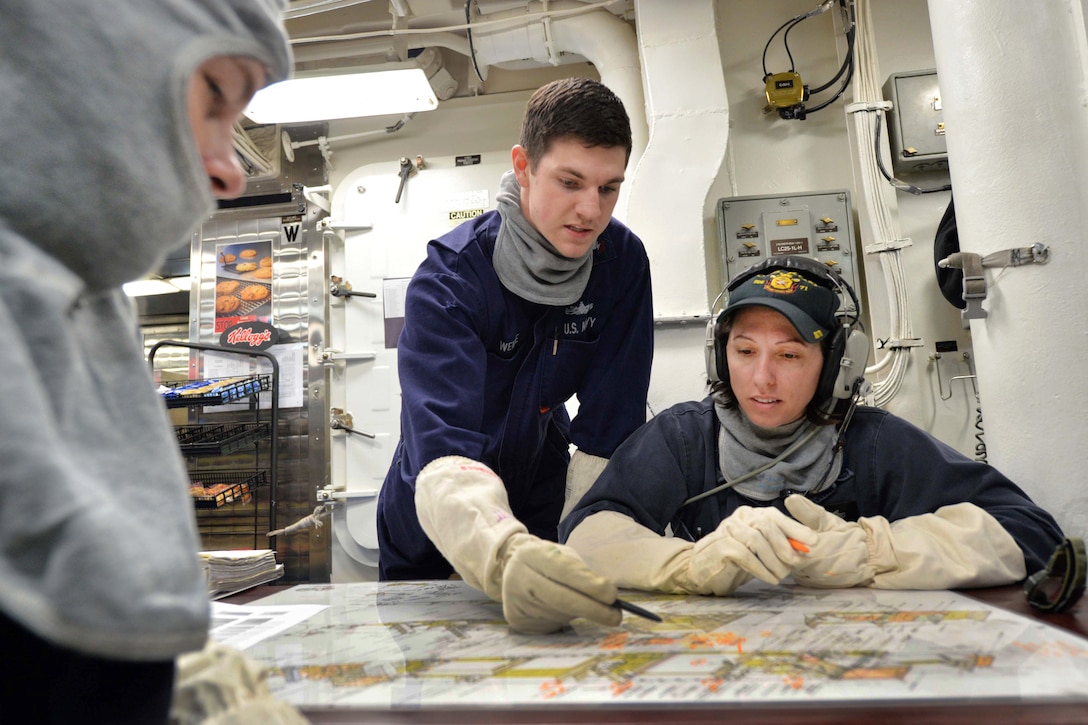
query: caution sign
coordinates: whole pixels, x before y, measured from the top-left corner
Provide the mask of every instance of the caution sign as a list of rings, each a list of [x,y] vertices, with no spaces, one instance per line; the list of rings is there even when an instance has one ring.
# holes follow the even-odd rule
[[[448,217],[450,224],[455,226],[465,221],[482,215],[486,210],[482,208],[467,209],[453,210],[448,212]]]

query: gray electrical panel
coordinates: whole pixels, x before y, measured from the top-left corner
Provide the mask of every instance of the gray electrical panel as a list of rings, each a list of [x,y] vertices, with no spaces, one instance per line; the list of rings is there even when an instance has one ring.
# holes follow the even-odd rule
[[[886,114],[893,169],[897,174],[947,170],[948,161],[941,95],[935,70],[920,70],[894,74],[888,77],[883,89],[884,98],[892,103],[893,107]]]
[[[849,194],[846,190],[723,198],[718,201],[717,211],[722,267],[726,280],[770,256],[799,255],[821,262],[838,272],[860,296],[860,290]],[[843,300],[844,310],[853,307],[852,300]]]

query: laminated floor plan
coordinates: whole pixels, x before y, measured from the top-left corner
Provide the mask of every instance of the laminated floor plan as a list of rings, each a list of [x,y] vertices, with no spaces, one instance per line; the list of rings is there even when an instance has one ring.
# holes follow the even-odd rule
[[[301,585],[243,607],[216,605],[213,637],[245,649],[248,655],[273,668],[269,684],[275,696],[297,705],[328,707],[419,707],[498,703],[512,705],[624,703],[809,702],[892,700],[1083,698],[1088,691],[1088,640],[950,591],[817,590],[750,583],[730,597],[674,596],[624,591],[624,598],[663,617],[661,624],[626,613],[620,627],[608,628],[579,619],[557,634],[531,636],[516,634],[505,624],[500,606],[459,581]]]

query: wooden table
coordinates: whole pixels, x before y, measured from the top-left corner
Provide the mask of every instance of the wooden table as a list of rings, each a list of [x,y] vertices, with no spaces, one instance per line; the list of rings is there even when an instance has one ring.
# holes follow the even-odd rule
[[[434,710],[302,709],[303,714],[313,723],[365,723],[369,725],[394,725],[415,724],[488,725],[502,723],[541,725],[546,723],[607,725],[654,723],[682,724],[725,723],[729,725],[816,725],[924,725],[977,723],[981,725],[1088,725],[1088,696],[1081,702],[995,702],[983,700],[896,703],[881,704],[869,701],[853,706],[840,703],[805,706],[774,704],[764,706],[748,703],[731,706],[699,704],[612,708],[588,706],[516,707],[481,704],[478,708]],[[1088,599],[1082,601],[1068,613],[1044,614],[1027,605],[1021,585],[1003,587],[960,591],[959,593],[1088,638]],[[284,590],[284,585],[264,585],[223,600],[232,604],[256,603],[261,598]]]

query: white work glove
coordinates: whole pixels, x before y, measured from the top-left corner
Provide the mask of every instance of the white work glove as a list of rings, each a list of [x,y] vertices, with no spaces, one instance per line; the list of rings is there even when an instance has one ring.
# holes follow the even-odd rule
[[[858,522],[847,522],[801,495],[791,495],[784,503],[794,518],[819,533],[800,563],[793,570],[794,581],[804,586],[834,588],[861,586],[886,589],[941,589],[996,586],[1015,582],[1024,578],[1026,569],[1022,552],[1012,537],[988,512],[968,502],[943,507],[932,513],[905,518],[891,523],[881,516],[859,518]]]
[[[173,725],[305,725],[310,722],[293,706],[272,696],[266,680],[269,668],[231,647],[209,640],[203,650],[179,656],[176,661],[176,676],[169,721]]]
[[[523,633],[536,634],[556,631],[577,616],[610,626],[620,625],[622,612],[611,605],[618,598],[614,582],[589,569],[575,551],[566,546],[544,540],[527,533],[511,535],[502,551],[502,603],[505,617],[513,628]]]
[[[792,520],[773,508],[742,507],[720,523],[716,530],[696,543],[672,537],[661,536],[625,515],[612,511],[597,512],[585,518],[569,535],[567,545],[578,551],[591,567],[613,578],[618,586],[675,593],[727,595],[754,576],[770,583],[778,583],[797,562],[799,555],[788,542],[787,536],[807,544],[815,539],[814,532]]]
[[[585,494],[592,486],[603,470],[608,462],[608,459],[584,453],[579,450],[575,450],[568,465],[567,471],[564,506],[560,516],[560,521],[566,518]]]
[[[573,549],[529,535],[525,526],[513,516],[502,480],[485,464],[458,456],[447,456],[428,463],[417,477],[415,501],[421,526],[433,543],[465,581],[502,604],[509,626],[523,633],[539,634],[558,630],[574,618],[583,617],[607,626],[619,625],[623,613],[612,605],[618,595],[614,582],[591,571]]]
[[[800,555],[788,541],[792,538],[806,545],[815,540],[814,532],[792,520],[776,508],[741,506],[719,524],[716,530],[694,544],[688,568],[687,578],[694,593],[726,595],[753,577],[774,585],[789,575],[793,567],[799,563]]]

